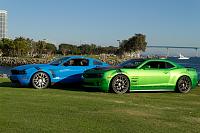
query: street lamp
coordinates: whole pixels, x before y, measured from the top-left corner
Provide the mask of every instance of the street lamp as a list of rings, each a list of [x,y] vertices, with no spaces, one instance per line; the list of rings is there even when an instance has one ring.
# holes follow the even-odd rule
[[[119,44],[119,47],[121,42],[120,40],[117,40]]]

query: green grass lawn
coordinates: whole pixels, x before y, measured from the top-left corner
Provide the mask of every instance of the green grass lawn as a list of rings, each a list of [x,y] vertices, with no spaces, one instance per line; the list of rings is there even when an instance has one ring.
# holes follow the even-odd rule
[[[78,89],[78,90],[70,88],[68,89],[51,89],[38,90],[30,88],[22,88],[12,87],[8,79],[0,79],[0,133],[4,132],[15,133],[27,133],[31,132],[35,133],[46,132],[58,133],[65,132],[65,133],[74,132],[81,133],[90,132],[94,133],[99,132],[111,132],[115,133],[134,132],[150,132],[154,133],[165,132],[175,132],[179,133],[188,132],[193,132],[200,133],[200,88],[196,88],[196,89],[187,94],[181,94],[172,92],[156,93],[132,93],[121,95],[91,91],[90,92]]]

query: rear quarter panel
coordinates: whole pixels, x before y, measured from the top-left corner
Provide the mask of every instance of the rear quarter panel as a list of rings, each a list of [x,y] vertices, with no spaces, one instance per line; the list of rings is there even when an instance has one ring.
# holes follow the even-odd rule
[[[187,68],[175,68],[170,70],[170,74],[169,85],[177,87],[176,86],[177,82],[181,76],[188,76],[191,80],[192,84],[192,88],[194,88],[197,84],[197,73],[195,69]]]
[[[185,68],[184,72],[183,73],[188,76],[190,77],[192,84],[192,88],[195,88],[197,86],[198,82],[198,74],[196,70],[197,69],[189,68]]]

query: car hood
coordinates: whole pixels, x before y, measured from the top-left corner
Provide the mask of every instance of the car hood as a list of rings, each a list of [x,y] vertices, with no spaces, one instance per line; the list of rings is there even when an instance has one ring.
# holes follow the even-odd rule
[[[29,65],[24,65],[15,67],[12,69],[19,70],[25,70],[30,68],[34,68],[33,67],[37,69],[48,68],[48,69],[51,68],[49,69],[54,68],[56,67],[48,64],[27,64]]]

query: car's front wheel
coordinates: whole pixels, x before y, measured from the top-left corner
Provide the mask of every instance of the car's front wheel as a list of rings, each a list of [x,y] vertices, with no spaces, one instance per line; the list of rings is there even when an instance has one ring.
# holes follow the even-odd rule
[[[187,93],[191,90],[192,86],[192,84],[190,78],[187,76],[183,76],[181,77],[180,77],[177,83],[177,91],[181,93]]]
[[[32,84],[34,88],[39,89],[43,89],[48,87],[50,82],[50,78],[49,77],[46,73],[42,72],[38,72],[34,74],[32,78]]]
[[[116,93],[118,94],[122,94],[126,93],[129,89],[130,85],[128,77],[124,75],[120,74],[118,75],[117,75],[112,79],[111,84],[111,90]]]

